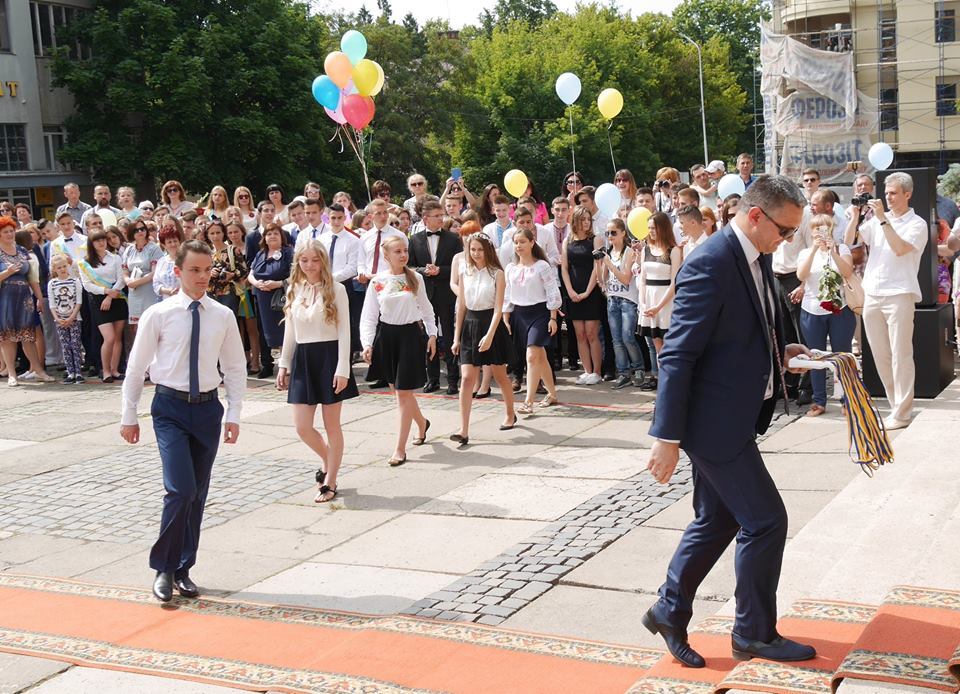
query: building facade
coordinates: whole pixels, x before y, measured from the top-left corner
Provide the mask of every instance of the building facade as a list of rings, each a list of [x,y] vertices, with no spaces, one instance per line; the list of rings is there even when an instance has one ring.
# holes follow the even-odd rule
[[[960,78],[960,35],[957,30],[957,16],[960,12],[960,0],[948,2],[924,0],[774,0],[774,31],[786,34],[815,48],[840,51],[853,51],[857,85],[863,93],[879,99],[880,115],[879,141],[888,142],[896,151],[896,167],[934,166],[941,174],[949,163],[960,161],[960,110],[958,106]]]
[[[27,0],[0,0],[0,199],[31,204],[35,218],[52,215],[55,208],[62,203],[62,186],[69,181],[76,181],[86,188],[90,181],[89,172],[69,171],[58,159],[58,151],[68,137],[63,123],[73,110],[73,100],[66,89],[52,87],[52,51],[63,46],[63,38],[58,42],[58,29],[71,23],[78,12],[86,11],[87,3],[68,0],[55,3]],[[81,46],[67,46],[71,56],[80,56]]]

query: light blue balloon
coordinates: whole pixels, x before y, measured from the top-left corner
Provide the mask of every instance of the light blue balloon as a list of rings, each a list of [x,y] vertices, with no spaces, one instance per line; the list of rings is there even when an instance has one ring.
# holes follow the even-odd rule
[[[604,183],[598,187],[595,193],[595,203],[599,210],[606,216],[611,218],[615,216],[622,202],[622,197],[620,191],[615,185],[608,183]]]
[[[139,208],[133,208],[130,212],[126,214],[127,220],[134,221],[139,218],[143,214]]]
[[[326,75],[321,75],[316,77],[312,84],[312,93],[316,101],[321,105],[332,110],[336,109],[340,100],[340,90],[334,82]]]
[[[364,36],[361,32],[354,30],[349,30],[341,37],[341,51],[347,55],[352,65],[356,65],[365,57],[367,50],[367,42]]]
[[[746,192],[745,183],[738,174],[731,173],[724,176],[719,180],[717,188],[718,200],[724,200],[729,196],[734,194],[742,196]]]
[[[884,142],[878,142],[872,145],[868,153],[868,160],[875,169],[880,170],[885,170],[889,168],[893,161],[894,157],[894,153],[890,145]]]
[[[559,98],[567,105],[573,104],[580,96],[582,87],[580,79],[573,73],[567,72],[562,74],[557,78],[555,86],[556,92]]]

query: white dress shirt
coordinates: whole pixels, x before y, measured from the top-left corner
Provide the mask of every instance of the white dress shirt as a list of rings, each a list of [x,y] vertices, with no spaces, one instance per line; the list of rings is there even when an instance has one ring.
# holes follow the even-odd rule
[[[548,310],[556,310],[561,306],[562,302],[556,270],[545,261],[537,260],[533,266],[527,266],[516,263],[511,263],[506,267],[505,276],[506,283],[503,310],[504,314],[512,312],[514,306],[529,306],[541,303],[546,303]]]
[[[325,229],[318,237],[329,255],[334,236],[337,240],[331,263],[331,269],[334,279],[338,282],[343,282],[357,276],[361,249],[361,240],[344,228],[339,232],[335,234],[329,226],[324,225]],[[309,235],[305,233],[301,237]]]
[[[706,241],[709,237],[704,231],[696,240],[691,237],[688,237],[686,242],[682,248],[682,257],[684,262],[690,258],[696,250],[700,248]]]
[[[104,296],[109,288],[94,280],[93,274],[110,284],[113,290],[122,290],[125,285],[122,269],[122,260],[119,255],[108,251],[103,259],[102,264],[94,268],[89,265],[85,260],[81,261],[80,277],[84,290],[90,294]]]
[[[338,283],[334,284],[334,295],[337,312],[336,322],[332,324],[327,321],[325,315],[325,305],[317,286],[304,283],[296,288],[291,306],[286,316],[283,344],[279,364],[280,368],[290,369],[297,345],[316,342],[338,341],[338,359],[335,375],[347,378],[350,373],[350,325],[349,304],[345,287]]]
[[[495,308],[497,276],[503,271],[496,269],[492,275],[487,268],[481,269],[473,268],[462,262],[459,268],[460,277],[461,297],[465,303],[468,310],[479,311],[489,310]]]
[[[295,222],[282,228],[287,229],[292,234],[291,228],[296,228],[298,229],[295,239],[295,251],[300,249],[307,241],[319,239],[330,229],[325,223],[321,222],[321,226],[318,228],[309,225],[301,231],[297,228]]]
[[[137,424],[137,410],[143,387],[144,376],[148,368],[152,382],[183,392],[189,392],[190,344],[192,331],[191,298],[182,291],[166,300],[148,307],[141,316],[135,340],[129,356],[122,391],[122,425]],[[246,359],[235,315],[231,309],[205,295],[200,299],[199,392],[215,390],[221,382],[219,367],[223,374],[227,403],[225,419],[229,423],[239,423],[243,395],[246,384]]]
[[[427,296],[422,278],[418,280],[416,292],[412,292],[405,274],[394,275],[388,271],[375,275],[368,284],[360,320],[360,331],[361,343],[364,349],[372,346],[378,322],[394,325],[404,325],[422,321],[429,336],[436,336],[438,332],[433,308]]]
[[[810,269],[810,273],[804,282],[804,294],[801,304],[803,310],[813,315],[827,315],[831,313],[820,306],[819,285],[824,269],[828,264],[839,272],[830,259],[830,255],[814,248],[810,248],[801,252],[799,262],[801,266],[810,254],[814,254]],[[852,265],[851,252],[847,245],[842,244],[837,247],[838,254]]]
[[[764,316],[765,329],[769,332],[769,327],[766,323],[766,309],[768,305],[771,312],[775,312],[774,298],[771,291],[767,291],[767,300],[769,304],[765,303],[763,299],[764,294],[763,287],[762,269],[760,265],[760,253],[737,225],[735,221],[731,220],[730,225],[742,247],[756,287],[757,295],[761,300],[761,306]],[[773,396],[774,386],[774,370],[776,366],[774,357],[771,353],[771,370],[764,396],[765,401]],[[781,247],[787,244],[780,244]],[[775,349],[779,347],[774,345]]]
[[[887,213],[886,218],[898,236],[912,246],[912,250],[903,256],[898,256],[889,245],[884,231],[878,219],[874,218],[864,223],[860,228],[861,235],[865,244],[870,248],[862,283],[865,294],[873,296],[893,296],[906,293],[912,295],[918,303],[923,298],[919,286],[918,275],[922,254],[930,238],[930,231],[926,222],[910,208],[901,216],[896,218],[892,213]]]
[[[505,228],[496,220],[482,227],[482,233],[486,234],[490,239],[495,248],[499,248],[511,235],[511,230],[516,230],[511,219]]]
[[[373,276],[373,264],[375,249],[377,245],[378,232],[377,228],[373,227],[362,234],[360,238],[361,246],[358,264],[358,273],[368,276]],[[402,232],[388,224],[380,232],[380,244],[390,237],[395,236],[406,239],[406,237]],[[381,250],[380,259],[377,271],[381,272],[388,267]]]
[[[544,251],[547,257],[547,261],[554,269],[560,265],[560,252],[557,247],[552,225],[548,227],[540,225],[536,225],[536,242]],[[512,235],[509,236],[505,235],[502,244],[498,250],[498,257],[504,269],[509,264],[516,262],[514,241]]]
[[[803,219],[799,228],[790,241],[785,241],[779,244],[772,257],[772,268],[775,274],[786,274],[796,272],[798,265],[798,258],[801,251],[812,246],[812,237],[809,222],[811,218],[809,214],[809,207],[805,207]]]

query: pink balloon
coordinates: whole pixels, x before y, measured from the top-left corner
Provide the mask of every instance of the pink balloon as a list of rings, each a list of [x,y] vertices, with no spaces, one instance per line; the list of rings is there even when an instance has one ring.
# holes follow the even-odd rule
[[[324,110],[329,117],[335,122],[342,125],[348,123],[343,113],[343,104],[344,106],[343,98],[341,98],[336,110],[332,110],[324,106]]]
[[[358,94],[349,94],[341,100],[341,105],[344,117],[348,123],[358,130],[365,128],[373,119],[375,112],[375,107],[373,99],[367,96],[362,96]]]

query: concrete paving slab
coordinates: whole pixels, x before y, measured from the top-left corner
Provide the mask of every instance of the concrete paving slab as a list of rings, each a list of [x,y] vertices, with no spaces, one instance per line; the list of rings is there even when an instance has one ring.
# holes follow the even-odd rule
[[[816,452],[833,453],[848,450],[849,440],[845,426],[827,416],[814,418],[801,417],[788,426],[777,431],[760,442],[759,447],[762,453],[789,452],[811,453]]]
[[[667,568],[681,537],[681,531],[648,527],[640,527],[631,531],[561,579],[561,584],[579,585],[628,591],[640,590],[654,595],[665,578]],[[732,543],[703,582],[698,593],[699,598],[713,602],[715,611],[734,594],[735,574],[733,563],[735,547]]]
[[[302,531],[272,528],[258,528],[253,532],[248,525],[230,521],[223,524],[204,530],[201,539],[204,552],[211,550],[228,553],[240,550],[245,553],[260,556],[304,560],[330,548],[330,538]]]
[[[6,453],[15,449],[35,445],[33,441],[28,441],[12,439],[0,439],[0,453]]]
[[[41,576],[73,577],[134,555],[144,556],[149,550],[150,544],[123,544],[97,541],[91,542],[73,541],[74,546],[15,566],[12,570],[18,573]]]
[[[610,481],[601,479],[572,479],[556,477],[504,474],[495,474],[486,475],[442,495],[418,507],[415,512],[490,518],[507,518],[537,520],[554,520],[592,496],[610,487]]]
[[[650,418],[639,413],[634,417],[596,421],[594,426],[576,437],[564,442],[565,446],[594,448],[599,447],[613,447],[634,450],[644,449],[637,455],[645,460],[649,449],[656,440],[647,433],[651,424]]]
[[[779,490],[799,490],[838,491],[856,477],[863,474],[859,466],[852,462],[850,456],[845,453],[812,453],[808,454],[796,453],[785,454],[767,453],[762,457]]]
[[[0,694],[10,694],[23,691],[71,667],[68,663],[28,656],[4,653],[0,653]]]
[[[267,603],[297,605],[370,614],[395,614],[417,601],[443,588],[457,578],[458,574],[428,572],[342,564],[306,562],[250,586],[232,595],[233,599]]]
[[[140,694],[220,694],[237,693],[247,691],[239,689],[134,673],[79,667],[74,667],[30,690],[31,694],[129,694],[133,692]]]
[[[642,615],[656,601],[656,596],[637,593],[560,585],[552,589],[502,623],[502,627],[538,633],[557,634],[569,637],[590,639],[609,643],[626,644],[634,647],[665,648],[663,640],[647,631],[640,622]],[[691,627],[714,612],[718,603],[702,603],[698,600],[694,605],[694,620]]]
[[[76,541],[68,539],[34,534],[19,534],[0,541],[0,560],[10,564],[23,564],[45,556],[72,549],[76,547]]]
[[[643,452],[634,448],[598,447],[591,448],[589,456],[579,447],[566,445],[552,447],[534,455],[526,457],[511,465],[507,471],[512,475],[529,475],[559,477],[609,479],[624,480],[646,470],[646,457]]]
[[[510,520],[410,514],[400,517],[314,558],[315,561],[361,565],[376,565],[386,567],[438,572],[467,573],[483,562],[532,534],[542,527],[542,523],[534,521]]]
[[[425,451],[418,451],[417,460],[412,459],[403,466],[408,469],[441,471],[454,470],[474,473],[478,475],[499,471],[508,467],[512,473],[518,462],[529,456],[544,455],[553,448],[547,444],[527,444],[516,442],[505,442],[502,437],[492,440],[478,439],[471,430],[470,443],[467,447],[460,447],[452,442],[437,446]],[[516,430],[502,433],[515,434]]]

